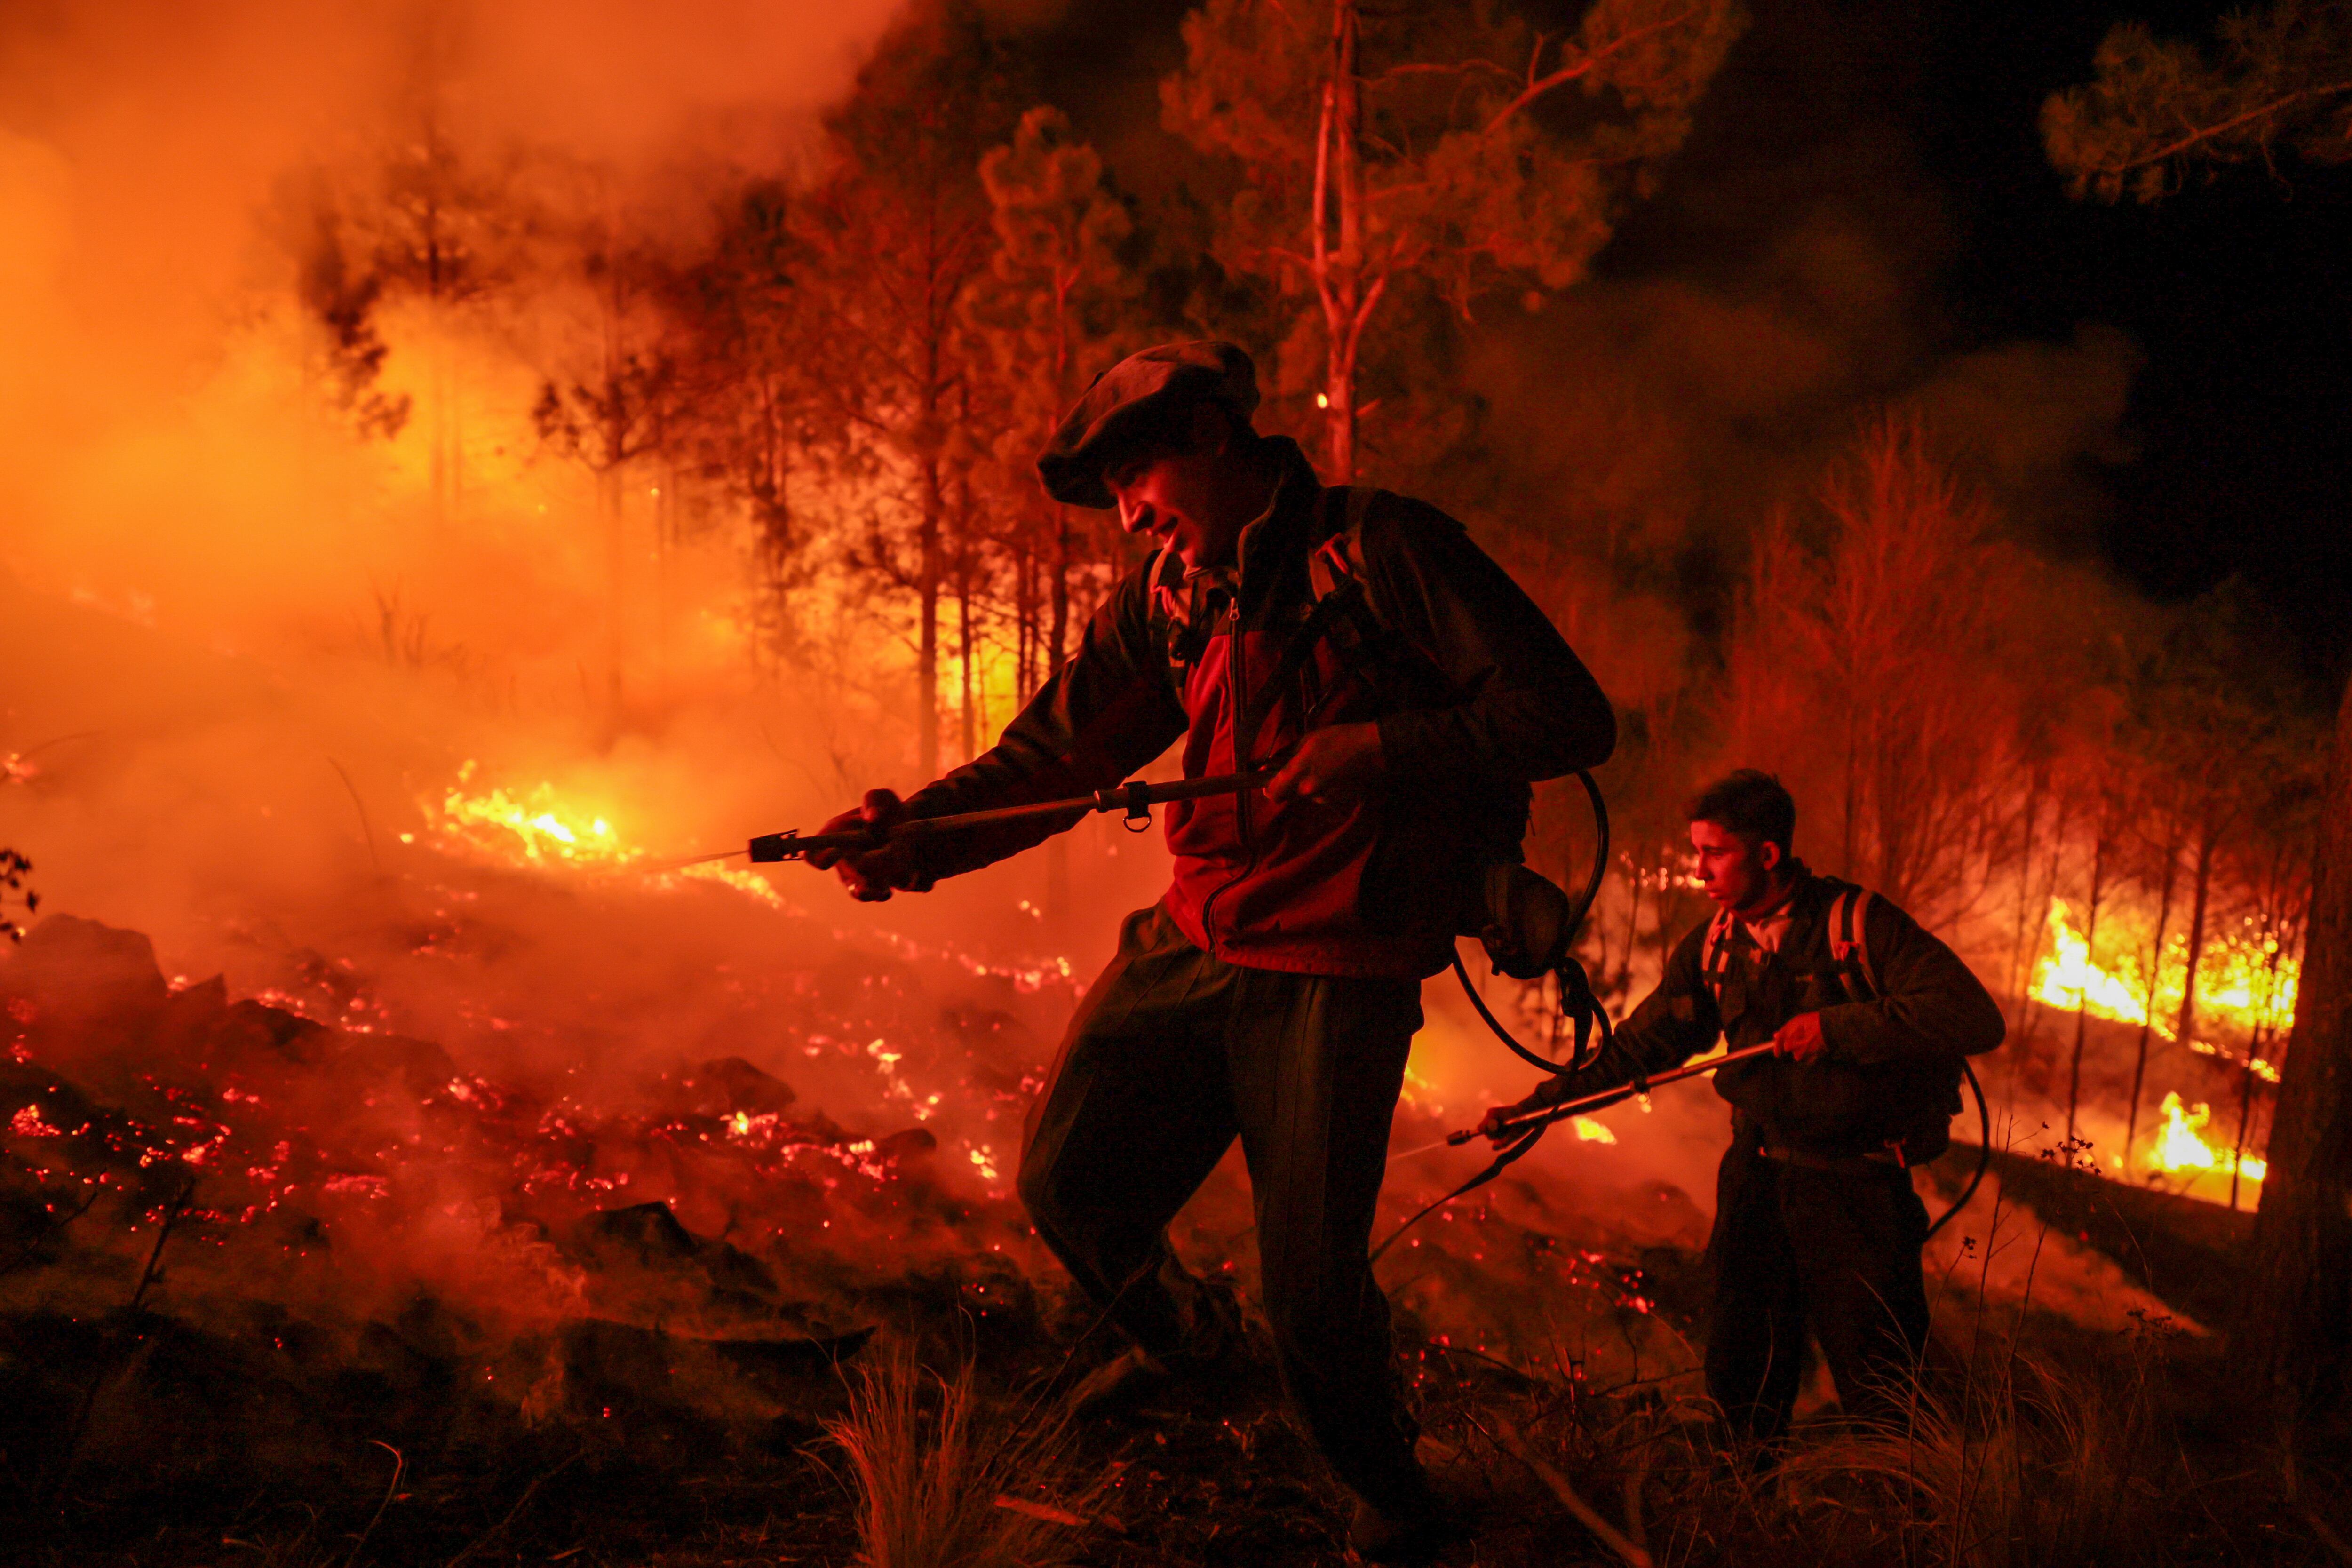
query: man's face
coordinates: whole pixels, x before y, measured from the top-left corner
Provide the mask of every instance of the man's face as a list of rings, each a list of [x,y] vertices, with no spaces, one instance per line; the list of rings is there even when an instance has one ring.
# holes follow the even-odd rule
[[[1721,824],[1699,819],[1689,824],[1690,838],[1697,858],[1696,875],[1707,897],[1719,907],[1736,911],[1749,911],[1767,902],[1774,889],[1774,871],[1780,862],[1780,847],[1768,841],[1749,842]]]
[[[1193,451],[1129,459],[1111,466],[1103,476],[1114,497],[1122,529],[1129,534],[1150,537],[1162,546],[1172,544],[1189,571],[1231,563],[1239,535],[1252,518],[1244,474],[1223,421],[1212,416],[1195,421]]]

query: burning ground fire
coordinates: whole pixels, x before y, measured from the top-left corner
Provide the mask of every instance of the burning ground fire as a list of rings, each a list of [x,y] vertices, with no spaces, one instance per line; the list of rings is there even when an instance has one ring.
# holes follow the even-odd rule
[[[624,842],[605,816],[582,811],[559,799],[551,784],[542,782],[519,799],[501,785],[478,794],[466,793],[478,771],[475,760],[467,759],[459,768],[457,781],[435,802],[422,803],[442,843],[523,866],[567,865],[585,869],[641,870],[656,882],[674,877],[713,882],[782,910],[786,903],[768,881],[755,873],[713,862],[679,868],[648,868],[646,850]],[[403,834],[403,842],[414,842],[414,834]]]
[[[655,1336],[672,1360],[843,1341],[920,1303],[989,1325],[1033,1331],[1059,1284],[1010,1191],[1013,1139],[1072,990],[1068,958],[1007,958],[891,931],[848,931],[812,920],[748,870],[663,871],[620,805],[541,784],[518,789],[471,765],[419,805],[390,889],[392,950],[303,954],[285,978],[237,996],[224,981],[168,977],[142,936],[55,915],[0,964],[0,1132],[8,1190],[43,1267],[6,1282],[58,1310],[62,1289],[93,1312],[160,1235],[172,1249],[171,1308],[213,1322],[288,1312],[347,1348],[424,1300],[454,1321],[476,1384],[529,1417],[600,1420],[620,1404],[597,1360],[616,1335]],[[1596,1251],[1539,1245],[1485,1205],[1418,1236],[1403,1299],[1441,1345],[1498,1351],[1539,1328],[1512,1314],[1536,1301],[1555,1317],[1565,1289],[1601,1321],[1649,1318],[1639,1271],[1595,1266]],[[541,942],[580,925],[584,906],[608,941],[700,967],[695,1005],[732,998],[703,1021],[599,1018],[594,995],[539,996],[495,957],[523,931]],[[1195,1247],[1254,1272],[1245,1194],[1220,1182],[1187,1218]],[[714,1373],[690,1395],[699,1408],[766,1408]],[[595,985],[595,958],[568,949],[550,958],[567,992]],[[444,999],[443,1014],[420,1007],[419,975]],[[1580,1121],[1580,1142],[1611,1142],[1606,1126]],[[1542,1276],[1495,1284],[1497,1268]]]
[[[2157,1039],[2177,1042],[2175,1024],[2185,982],[2188,942],[2178,934],[2170,939],[2153,984],[2137,952],[2125,953],[2111,969],[2099,964],[2065,900],[2053,899],[2048,915],[2048,948],[2035,966],[2031,994],[2045,1006],[2129,1025],[2145,1025]],[[2300,963],[2294,956],[2281,952],[2275,937],[2253,930],[2250,921],[2246,931],[2224,933],[2209,944],[2199,972],[2199,1017],[2242,1033],[2248,1038],[2283,1039],[2293,1025]],[[2212,1118],[2210,1104],[2188,1105],[2179,1091],[2168,1091],[2159,1110],[2161,1121],[2143,1159],[2147,1173],[2186,1177],[2212,1173],[2260,1184],[2267,1168],[2263,1159],[2210,1145],[2200,1136]],[[2280,1081],[2276,1062],[2204,1039],[2191,1038],[2189,1051],[2223,1059],[2271,1084]]]
[[[2044,1005],[2069,1012],[2080,1006],[2094,1016],[2130,1024],[2148,1023],[2154,1034],[2168,1042],[2176,1037],[2172,1023],[2183,994],[2187,942],[2177,934],[2169,939],[2153,990],[2137,952],[2123,954],[2111,969],[2095,963],[2084,934],[2073,924],[2073,910],[2063,900],[2053,899],[2048,917],[2049,946],[2035,966],[2032,994]],[[2293,1025],[2300,961],[2279,952],[2277,939],[2252,931],[2243,932],[2225,932],[2210,942],[2200,968],[2198,1006],[2201,1017],[2222,1020],[2239,1031],[2281,1035]],[[2221,1054],[2222,1047],[2194,1039],[2189,1047],[2202,1054]],[[2275,1082],[2275,1069],[2257,1062],[2256,1073]]]

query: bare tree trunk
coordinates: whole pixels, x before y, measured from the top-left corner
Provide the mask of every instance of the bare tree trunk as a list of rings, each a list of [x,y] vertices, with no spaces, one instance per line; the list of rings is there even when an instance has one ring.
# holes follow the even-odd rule
[[[2048,929],[2048,912],[2054,896],[2064,849],[2066,826],[2072,803],[2066,795],[2062,792],[2053,834],[2053,841],[2048,875],[2036,908],[2041,912],[2034,942],[2027,960],[2027,1001],[2021,1015],[2019,1034],[2030,1038],[2034,1025],[2038,1001],[2033,994],[2032,977],[2033,967],[2041,953],[2042,936]]]
[[[929,456],[923,463],[921,514],[919,544],[919,604],[918,709],[919,772],[927,780],[939,776],[940,744],[939,700],[940,640],[940,603],[941,598],[943,495],[938,458]]]
[[[1055,508],[1056,550],[1050,591],[1050,627],[1048,642],[1048,674],[1059,669],[1068,656],[1068,627],[1071,609],[1070,577],[1072,567],[1073,541],[1067,508],[1057,503]]]
[[[2019,860],[2018,908],[2009,994],[2017,1012],[2011,1026],[2022,1030],[2025,992],[2030,979],[2025,949],[2028,916],[2032,904],[2032,869],[2035,827],[2040,802],[2046,782],[2046,768],[2036,767],[2029,786]]]
[[[962,759],[967,762],[976,755],[979,721],[976,709],[974,675],[975,647],[971,564],[967,559],[957,574],[961,681],[960,735]]]
[[[2143,1095],[2148,1047],[2164,954],[2164,941],[2177,886],[2177,877],[2181,842],[2177,816],[2168,837],[2164,872],[2160,887],[2159,910],[2155,931],[2149,976],[2142,1023],[2138,1031],[2134,1078],[2127,1111],[2126,1135],[2123,1151],[2126,1180],[2130,1178],[2129,1163],[2136,1140],[2137,1114]]]
[[[672,600],[674,596],[677,465],[674,461],[662,465],[663,483],[654,490],[652,524],[655,562],[654,608],[654,689],[656,707],[667,704],[670,685]],[[657,443],[658,449],[668,450],[667,437]]]
[[[1034,689],[1033,671],[1035,638],[1034,556],[1024,542],[1015,554],[1013,569],[1015,653],[1013,679],[1015,701],[1024,700]]]
[[[1859,721],[1857,707],[1850,704],[1847,713],[1843,788],[1843,830],[1841,874],[1861,879],[1858,868],[1861,804]],[[1875,883],[1883,888],[1883,879]]]
[[[2222,826],[2217,813],[2210,806],[2200,827],[2183,997],[2178,1016],[2176,1037],[2184,1047],[2191,1044],[2196,1020],[2199,971],[2205,937],[2211,873]]]
[[[2231,1160],[2229,1205],[2232,1212],[2237,1211],[2241,1187],[2242,1169],[2250,1125],[2256,1076],[2255,1066],[2261,1060],[2263,1046],[2263,1028],[2258,1025],[2250,1041],[2248,1058],[2242,1073],[2241,1098],[2241,1113],[2235,1137]]]
[[[2103,810],[2095,842],[2095,855],[2085,933],[2086,963],[2095,967],[2095,938],[2104,887],[2105,858],[2108,847],[2108,815]],[[2081,1068],[2087,1026],[2087,984],[2079,987],[2075,1010],[2077,1022],[2071,1059],[2067,1111],[2066,1134],[2069,1141],[2076,1137]]]
[[[1327,420],[1328,479],[1336,486],[1353,483],[1356,465],[1357,409],[1354,393],[1357,357],[1362,327],[1381,289],[1376,282],[1368,294],[1364,287],[1360,87],[1359,76],[1360,20],[1356,0],[1334,0],[1330,73],[1324,85],[1318,125],[1312,218],[1311,268],[1325,318],[1328,365],[1322,398]]]
[[[2328,777],[2323,795],[2296,1017],[2287,1051],[2269,1146],[2269,1163],[2252,1237],[2252,1266],[2231,1347],[2242,1373],[2270,1392],[2280,1415],[2314,1413],[2341,1406],[2347,1352],[2352,1350],[2352,687],[2348,687],[2339,712]]]
[[[603,514],[607,585],[606,621],[606,689],[607,722],[618,728],[625,701],[624,680],[626,644],[625,608],[626,559],[625,515],[623,468],[620,461],[609,462],[598,476],[599,508]]]
[[[2264,1047],[2274,1034],[2269,1016],[2277,994],[2279,966],[2288,942],[2288,921],[2282,887],[2284,866],[2274,866],[2271,881],[2271,908],[2266,913],[2266,924],[2272,943],[2256,1025],[2251,1037],[2242,1085],[2241,1115],[2232,1155],[2231,1208],[2236,1211],[2242,1164],[2250,1133],[2252,1110],[2255,1095],[2256,1064],[2262,1060]],[[2280,859],[2284,859],[2285,847],[2282,846]]]

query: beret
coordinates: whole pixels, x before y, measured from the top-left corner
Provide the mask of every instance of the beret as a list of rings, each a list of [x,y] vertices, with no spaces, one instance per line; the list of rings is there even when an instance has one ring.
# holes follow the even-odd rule
[[[1229,342],[1201,340],[1158,345],[1130,355],[1098,376],[1064,417],[1035,464],[1044,487],[1055,501],[1104,510],[1116,503],[1103,479],[1109,461],[1145,440],[1174,434],[1171,421],[1184,417],[1200,400],[1219,402],[1245,424],[1259,402],[1254,365],[1247,353]]]

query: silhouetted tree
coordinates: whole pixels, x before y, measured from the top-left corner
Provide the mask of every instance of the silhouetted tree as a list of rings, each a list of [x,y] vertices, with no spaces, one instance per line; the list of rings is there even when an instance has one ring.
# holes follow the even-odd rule
[[[530,416],[543,443],[583,466],[595,479],[606,579],[606,698],[609,718],[617,722],[624,710],[631,581],[627,497],[632,473],[645,458],[667,449],[678,434],[677,345],[665,298],[673,282],[670,267],[651,240],[631,234],[609,208],[605,216],[582,223],[568,251],[571,281],[588,304],[588,323],[572,347],[573,366],[544,379]]]
[[[823,383],[828,359],[821,337],[822,300],[811,293],[816,257],[799,228],[794,203],[781,183],[762,180],[743,189],[730,205],[709,254],[687,275],[677,297],[685,325],[677,369],[697,468],[743,507],[751,525],[762,651],[790,655],[799,640],[791,601],[814,573],[822,530],[806,500],[838,452],[823,416],[829,397]]]
[[[992,208],[978,175],[982,154],[1012,134],[1023,93],[1018,60],[970,0],[925,0],[892,28],[861,74],[849,101],[829,120],[833,165],[810,204],[807,233],[822,271],[831,416],[898,500],[854,557],[866,573],[914,598],[919,769],[935,774],[940,760],[940,605],[962,543],[955,538],[957,472],[949,450],[971,365],[971,338],[962,331],[964,297],[991,260]]]
[[[324,174],[314,170],[280,185],[273,225],[294,262],[294,297],[316,335],[307,362],[316,387],[362,437],[390,440],[400,433],[411,414],[411,399],[383,392],[380,379],[388,351],[374,317],[384,282],[364,255],[355,254],[354,234]]]
[[[1043,107],[1026,112],[1011,142],[986,153],[980,174],[992,205],[996,247],[989,273],[972,291],[969,317],[987,356],[1005,416],[999,438],[990,446],[994,487],[1015,523],[1007,539],[1013,560],[1018,682],[1024,696],[1066,657],[1072,617],[1073,575],[1108,554],[1100,520],[1052,501],[1034,479],[1033,461],[1064,413],[1095,375],[1132,348],[1140,284],[1120,253],[1133,228],[1128,210],[1106,186],[1101,161],[1091,147],[1075,139],[1062,112]]]
[[[1577,281],[1612,233],[1623,203],[1649,189],[1659,163],[1682,145],[1693,110],[1747,21],[1736,0],[1594,0],[1568,38],[1549,38],[1496,5],[1366,8],[1354,0],[1209,0],[1183,24],[1188,64],[1161,85],[1165,124],[1201,149],[1233,158],[1239,189],[1223,215],[1216,249],[1225,267],[1266,281],[1284,301],[1306,302],[1283,347],[1285,365],[1313,353],[1320,373],[1297,378],[1324,410],[1327,478],[1349,483],[1357,471],[1360,388],[1373,322],[1433,301],[1465,316],[1484,295],[1560,289]],[[1381,396],[1409,397],[1414,378],[1392,370],[1381,378]]]
[[[2193,172],[2212,173],[2248,161],[2273,167],[2282,150],[2315,163],[2341,163],[2352,153],[2352,9],[2336,0],[2276,0],[2265,8],[2225,15],[2217,25],[2217,47],[2209,52],[2188,41],[2159,38],[2145,23],[2123,22],[2110,28],[2094,55],[2094,81],[2053,95],[2042,108],[2042,129],[2048,155],[2079,195],[2151,200],[2177,187]]]
[[[1803,794],[1830,806],[1809,838],[1849,874],[1932,924],[1966,907],[1970,870],[1982,858],[1986,826],[2008,784],[2016,707],[2002,670],[2007,609],[2019,563],[1992,534],[1990,508],[1939,461],[1917,420],[1897,416],[1880,419],[1823,487],[1818,515],[1782,517],[1761,540],[1731,654],[1728,699],[1738,754],[1811,785]]]
[[[425,115],[411,138],[391,149],[382,162],[377,196],[358,217],[369,235],[372,269],[386,298],[413,300],[425,308],[431,331],[422,351],[425,364],[425,417],[430,490],[436,518],[446,521],[460,504],[464,485],[464,426],[461,395],[452,342],[459,315],[507,282],[511,251],[525,220],[500,178],[466,160],[434,116]]]

